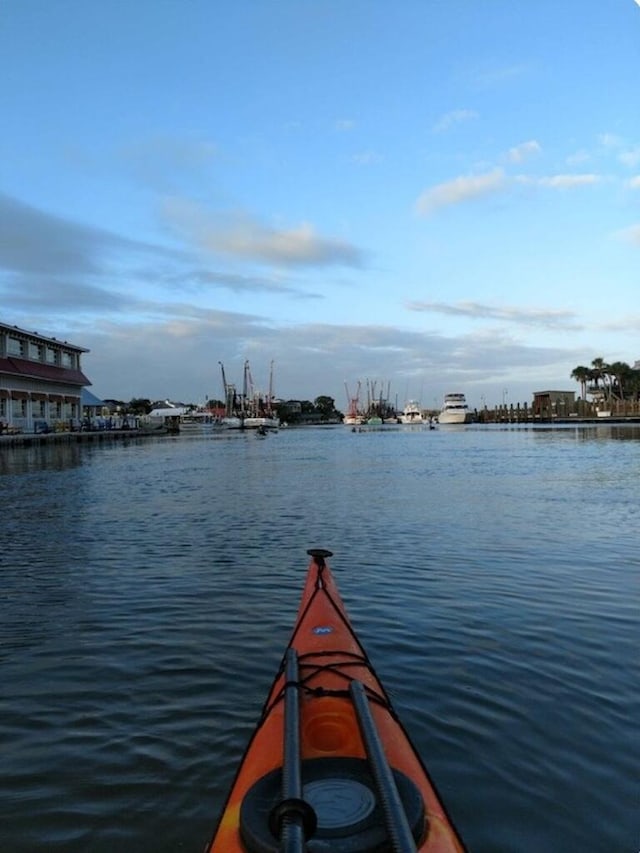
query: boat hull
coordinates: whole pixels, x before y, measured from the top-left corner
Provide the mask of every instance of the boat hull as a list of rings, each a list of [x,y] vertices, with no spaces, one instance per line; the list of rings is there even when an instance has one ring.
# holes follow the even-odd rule
[[[278,418],[262,416],[246,417],[243,425],[245,429],[257,429],[261,428],[266,429],[278,429],[280,422]]]
[[[468,422],[470,417],[464,394],[460,393],[445,394],[443,407],[438,417],[439,424],[464,424]]]
[[[449,818],[430,778],[400,722],[364,650],[353,631],[330,570],[323,557],[329,552],[311,552],[312,556],[294,630],[288,648],[296,651],[299,662],[298,690],[300,706],[300,752],[305,798],[313,792],[317,773],[326,774],[327,762],[347,767],[346,776],[351,777],[358,767],[366,766],[366,751],[349,689],[352,681],[361,682],[369,699],[369,706],[389,763],[400,779],[409,779],[425,818],[414,831],[417,835],[417,849],[426,853],[449,853],[465,849]],[[253,829],[247,830],[241,813],[251,810],[248,804],[256,798],[264,804],[262,789],[255,795],[255,787],[268,786],[270,778],[280,779],[283,760],[283,733],[285,729],[285,693],[288,685],[283,664],[272,685],[259,722],[242,761],[208,853],[237,853],[261,849],[270,850],[268,831],[264,849],[250,846]],[[327,839],[312,838],[307,841],[308,852],[353,849],[328,845]],[[271,836],[274,852],[280,849],[278,839]],[[322,830],[322,816],[318,832]]]
[[[460,412],[456,411],[442,411],[438,417],[438,424],[465,424],[468,420],[468,412],[464,411]]]

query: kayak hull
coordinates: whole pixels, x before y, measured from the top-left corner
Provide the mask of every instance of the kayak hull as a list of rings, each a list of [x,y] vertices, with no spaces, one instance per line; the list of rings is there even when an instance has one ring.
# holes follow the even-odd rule
[[[323,851],[385,850],[384,829],[372,829],[379,806],[373,802],[370,765],[358,715],[350,691],[352,682],[360,682],[388,764],[396,778],[418,850],[424,853],[450,853],[465,849],[421,760],[417,754],[365,652],[353,630],[326,559],[330,552],[310,551],[311,559],[293,633],[287,647],[297,652],[298,678],[295,685],[299,703],[299,747],[305,796],[319,813],[317,833],[310,836],[305,849]],[[259,721],[238,770],[213,839],[207,850],[211,853],[259,853],[280,850],[275,828],[259,830],[260,839],[255,840],[252,825],[261,821],[254,812],[270,811],[280,795],[285,725],[285,692],[289,687],[284,661],[271,687]],[[340,840],[340,820],[346,825],[351,820],[359,825],[352,840]]]

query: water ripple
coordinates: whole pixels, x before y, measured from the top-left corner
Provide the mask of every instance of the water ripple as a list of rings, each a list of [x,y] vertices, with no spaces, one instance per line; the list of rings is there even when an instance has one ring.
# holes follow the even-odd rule
[[[0,721],[2,755],[0,849],[21,853],[37,849],[76,851],[202,851],[282,654],[296,612],[308,547],[325,546],[337,552],[332,563],[354,624],[473,853],[536,853],[555,850],[598,853],[636,849],[636,771],[638,760],[636,491],[640,466],[638,436],[623,442],[619,431],[473,429],[355,434],[341,430],[284,431],[262,443],[246,437],[220,440],[171,439],[114,446],[13,450],[1,459],[3,510],[0,531],[0,663],[3,681]]]

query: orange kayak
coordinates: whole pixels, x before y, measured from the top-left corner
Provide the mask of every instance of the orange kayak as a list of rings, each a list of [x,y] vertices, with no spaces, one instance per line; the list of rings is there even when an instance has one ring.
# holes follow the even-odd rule
[[[382,853],[386,851],[445,853],[466,849],[448,816],[425,767],[416,752],[351,625],[327,562],[332,552],[314,548],[308,552],[311,558],[296,623],[280,668],[270,690],[259,721],[239,767],[208,850],[213,853]]]

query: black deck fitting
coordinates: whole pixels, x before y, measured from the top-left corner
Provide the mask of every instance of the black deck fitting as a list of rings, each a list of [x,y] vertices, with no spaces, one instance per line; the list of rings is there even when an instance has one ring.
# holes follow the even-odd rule
[[[324,566],[325,558],[333,556],[333,552],[326,549],[318,548],[312,548],[307,550],[307,554],[312,557],[315,561],[318,566]]]

